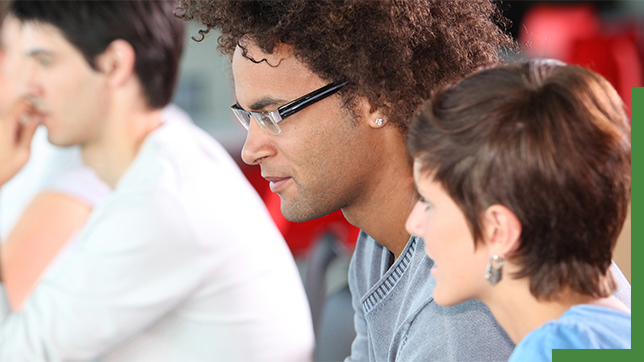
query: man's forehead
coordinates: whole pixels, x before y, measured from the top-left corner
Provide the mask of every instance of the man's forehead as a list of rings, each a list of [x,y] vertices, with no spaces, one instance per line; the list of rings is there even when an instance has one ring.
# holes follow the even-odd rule
[[[326,84],[323,80],[308,69],[304,64],[294,57],[292,47],[287,44],[279,44],[271,54],[264,53],[258,46],[248,41],[235,49],[232,66],[235,89],[238,101],[242,106],[246,107],[266,99],[278,100],[282,102],[290,101],[310,92]]]
[[[20,22],[15,18],[10,15],[8,15],[5,19],[2,25],[2,30],[0,36],[0,47],[4,53],[5,57],[2,64],[9,64],[14,65],[15,62],[20,62],[19,57],[21,53],[21,46],[20,37],[21,29]]]
[[[68,48],[74,48],[64,37],[61,31],[56,27],[47,23],[32,21],[22,22],[20,37],[23,51],[28,54],[34,51],[40,51],[45,50],[51,52],[53,52]]]
[[[4,48],[9,47],[18,43],[19,43],[20,30],[20,22],[12,16],[8,15],[3,21],[2,28],[0,34],[0,45]]]

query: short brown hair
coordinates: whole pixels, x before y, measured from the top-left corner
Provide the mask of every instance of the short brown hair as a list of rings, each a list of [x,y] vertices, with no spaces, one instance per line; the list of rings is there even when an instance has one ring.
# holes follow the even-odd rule
[[[340,93],[350,109],[356,96],[366,96],[373,110],[380,109],[388,119],[405,131],[413,111],[427,99],[436,86],[460,79],[480,67],[498,63],[502,47],[514,48],[513,40],[496,24],[506,24],[492,0],[411,0],[399,1],[345,0],[232,1],[208,0],[183,0],[175,13],[184,20],[196,20],[207,27],[199,32],[203,36],[212,29],[220,31],[219,50],[226,54],[232,54],[238,44],[243,48],[245,39],[251,39],[266,53],[271,54],[279,43],[292,44],[295,57],[321,78],[330,82],[350,82]]]
[[[536,298],[553,299],[567,288],[574,292],[595,297],[606,297],[614,290],[615,284],[610,273],[611,254],[625,218],[630,197],[631,144],[629,123],[621,100],[611,85],[599,75],[589,70],[549,60],[533,60],[525,63],[485,70],[436,92],[413,120],[408,137],[408,147],[411,155],[421,163],[423,173],[432,173],[464,213],[476,242],[482,239],[481,215],[490,205],[501,204],[509,208],[521,222],[522,228],[518,250],[509,258],[521,267],[514,278],[530,277],[530,291]]]

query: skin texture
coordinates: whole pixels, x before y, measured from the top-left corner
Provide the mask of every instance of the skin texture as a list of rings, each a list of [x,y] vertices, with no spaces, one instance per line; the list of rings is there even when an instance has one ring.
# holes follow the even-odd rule
[[[24,165],[28,161],[30,153],[30,144],[38,124],[34,120],[25,126],[20,123],[20,119],[30,112],[30,107],[25,101],[18,101],[9,112],[8,114],[0,115],[0,166],[0,187],[11,179]]]
[[[364,99],[355,119],[345,106],[340,96],[336,94],[304,109],[280,122],[282,132],[276,136],[271,136],[262,131],[256,123],[251,124],[242,153],[243,162],[261,165],[263,177],[270,181],[272,190],[281,196],[281,212],[291,221],[305,221],[326,215],[341,208],[348,220],[378,239],[387,241],[396,255],[405,245],[409,236],[404,229],[404,220],[410,209],[413,191],[409,161],[400,130],[392,124],[375,125],[375,119],[383,117],[376,111],[372,112]],[[236,95],[239,105],[246,110],[269,112],[301,96],[330,83],[315,74],[293,56],[291,46],[282,44],[271,54],[266,54],[249,41],[246,45],[250,59],[264,61],[256,62],[244,57],[239,48],[234,54],[232,64]]]
[[[439,183],[434,181],[432,175],[425,173],[421,173],[419,163],[415,163],[414,174],[421,199],[416,203],[407,221],[406,227],[411,234],[425,238],[425,252],[436,263],[431,272],[436,281],[436,285],[433,296],[435,301],[440,305],[451,306],[477,297],[484,294],[489,285],[483,277],[490,252],[485,244],[475,247],[474,240],[467,223],[464,214]]]
[[[17,100],[19,76],[15,76],[21,72],[21,65],[19,48],[20,26],[19,22],[11,16],[7,16],[2,22],[0,34],[0,114],[6,114],[10,111],[11,107]]]
[[[279,136],[269,136],[257,127],[256,122],[251,125],[242,153],[245,163],[261,165],[263,178],[290,178],[276,190],[282,200],[282,214],[291,221],[304,221],[319,217],[346,206],[352,201],[349,196],[361,192],[360,178],[367,173],[370,166],[365,145],[355,141],[364,136],[367,126],[363,124],[354,125],[350,116],[341,106],[339,97],[332,96],[297,113],[280,123],[283,130]],[[265,62],[256,64],[245,58],[237,50],[233,58],[233,71],[236,84],[236,94],[239,104],[245,109],[256,111],[270,111],[327,83],[308,70],[292,56],[287,45],[268,58],[270,64],[280,64],[274,68]],[[356,166],[355,157],[367,161],[354,172],[348,172]],[[338,170],[333,174],[326,173],[333,168],[334,164]],[[315,157],[319,154],[326,157]]]

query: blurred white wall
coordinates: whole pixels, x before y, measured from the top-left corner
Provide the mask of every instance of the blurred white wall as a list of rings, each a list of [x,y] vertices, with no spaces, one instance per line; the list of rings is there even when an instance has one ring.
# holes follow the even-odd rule
[[[180,69],[178,86],[173,101],[187,112],[196,124],[213,136],[229,150],[238,151],[243,143],[246,132],[234,117],[229,107],[234,103],[234,94],[232,86],[232,74],[229,60],[225,57],[219,55],[216,49],[218,33],[212,32],[206,36],[203,41],[197,42],[191,39],[192,36],[199,38],[198,30],[202,28],[193,23],[188,23],[183,57]]]

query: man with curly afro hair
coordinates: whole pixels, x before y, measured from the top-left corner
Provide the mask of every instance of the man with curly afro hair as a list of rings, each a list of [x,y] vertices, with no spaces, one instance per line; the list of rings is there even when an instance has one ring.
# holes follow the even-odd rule
[[[432,294],[435,283],[429,272],[434,263],[424,255],[424,239],[410,236],[405,229],[405,222],[417,198],[413,183],[412,166],[404,141],[410,118],[418,106],[439,86],[458,79],[478,69],[499,63],[501,50],[515,46],[500,27],[504,22],[493,0],[287,1],[246,1],[184,0],[174,12],[179,18],[198,22],[206,27],[199,32],[202,37],[212,29],[220,32],[218,43],[221,52],[231,57],[236,99],[233,112],[249,132],[241,154],[245,163],[261,165],[262,175],[281,198],[281,211],[288,220],[299,222],[315,219],[341,209],[349,222],[361,229],[349,271],[357,335],[348,361],[480,361],[507,360],[514,346],[482,303],[470,302],[448,308],[433,304]]]

